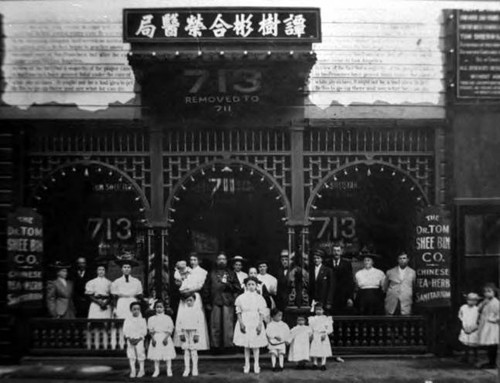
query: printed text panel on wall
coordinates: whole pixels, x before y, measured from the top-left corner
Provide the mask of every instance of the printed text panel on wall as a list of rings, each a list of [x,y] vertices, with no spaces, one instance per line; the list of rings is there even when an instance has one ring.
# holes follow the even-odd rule
[[[458,99],[500,99],[500,11],[460,10],[456,10],[456,39],[457,43],[456,56],[456,95]]]

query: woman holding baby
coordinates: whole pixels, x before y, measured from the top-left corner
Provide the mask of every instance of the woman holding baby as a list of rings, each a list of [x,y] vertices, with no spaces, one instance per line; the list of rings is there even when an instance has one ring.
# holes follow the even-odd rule
[[[192,310],[196,310],[199,316],[202,320],[202,325],[197,338],[198,340],[197,350],[209,350],[209,342],[207,324],[201,298],[199,292],[202,288],[205,282],[207,275],[207,271],[200,267],[198,255],[193,251],[189,256],[189,267],[186,261],[179,261],[176,265],[176,270],[174,276],[175,283],[178,287],[181,298],[177,313],[174,336],[174,343],[176,347],[182,347],[181,334],[177,332],[177,329],[183,328],[183,323],[190,320],[186,319],[186,315],[192,315]],[[195,298],[194,305],[190,310],[186,310],[187,306],[184,298],[191,297],[194,293]]]

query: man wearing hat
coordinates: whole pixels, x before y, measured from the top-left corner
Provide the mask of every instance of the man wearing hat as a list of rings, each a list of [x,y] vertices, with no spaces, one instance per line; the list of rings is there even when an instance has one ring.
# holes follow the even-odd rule
[[[313,256],[314,269],[311,276],[310,291],[309,290],[310,297],[314,302],[312,303],[321,303],[326,312],[329,313],[332,308],[333,294],[336,287],[332,272],[330,269],[323,265],[323,261],[325,254],[324,250],[318,249],[314,251]]]
[[[85,257],[81,256],[76,259],[76,268],[71,277],[73,281],[74,285],[74,303],[76,311],[76,316],[80,318],[86,318],[88,314],[89,310],[90,302],[89,298],[85,292],[86,283],[92,279],[91,273],[87,269],[87,262]]]
[[[361,315],[380,315],[383,313],[382,302],[382,291],[385,281],[385,274],[380,270],[373,267],[374,259],[379,256],[366,252],[362,252],[363,261],[364,267],[355,274],[355,279],[357,291],[357,298],[356,296],[358,310]]]
[[[276,304],[277,308],[283,311],[288,305],[291,284],[290,281],[290,255],[288,249],[281,250],[280,259],[281,264],[277,276],[277,295]]]
[[[75,310],[73,302],[73,283],[67,280],[69,265],[63,263],[58,261],[50,265],[50,267],[56,270],[57,275],[56,279],[47,282],[46,301],[48,311],[52,318],[59,319],[71,319],[75,318]]]
[[[122,256],[114,262],[120,266],[121,266],[122,276],[112,282],[110,290],[116,302],[114,316],[119,319],[124,319],[131,315],[130,308],[130,304],[142,297],[143,289],[142,284],[140,280],[131,276],[132,267],[139,265],[133,258],[131,252],[125,252]],[[123,335],[123,328],[120,328],[120,338],[119,336],[120,347],[123,348],[125,343]],[[114,336],[112,340],[116,339]]]
[[[246,260],[242,257],[243,256],[237,255],[231,259],[233,267],[233,269],[240,283],[242,291],[243,289],[244,291],[244,281],[247,277],[248,279],[248,274],[243,271],[242,270],[244,261]]]
[[[387,315],[392,315],[400,313],[402,315],[410,315],[412,310],[413,296],[413,291],[416,280],[416,271],[408,266],[409,258],[407,254],[404,252],[398,255],[398,266],[395,267],[387,271],[385,280],[384,289],[386,291],[385,306],[385,311]]]

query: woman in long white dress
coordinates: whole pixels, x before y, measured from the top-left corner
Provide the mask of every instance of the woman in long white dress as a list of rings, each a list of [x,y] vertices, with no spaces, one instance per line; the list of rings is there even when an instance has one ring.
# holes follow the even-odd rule
[[[85,288],[85,293],[89,298],[91,302],[89,307],[88,316],[89,319],[110,319],[112,315],[111,298],[111,281],[106,278],[106,266],[102,264],[97,266],[97,277],[87,282]],[[108,346],[108,339],[107,324],[101,325],[94,324],[92,330],[94,341],[94,346],[97,350],[100,345],[100,334],[102,334],[103,344],[102,344],[105,350]],[[88,333],[87,345],[90,349],[90,333]]]
[[[199,338],[197,349],[200,350],[209,350],[209,345],[208,330],[207,323],[200,293],[199,293],[205,282],[207,275],[207,271],[199,266],[199,259],[196,254],[192,253],[189,260],[191,269],[186,279],[182,284],[183,290],[180,296],[188,296],[195,293],[195,299],[194,306],[191,310],[186,310],[186,303],[183,299],[179,302],[174,335],[174,343],[176,347],[182,347],[182,343],[180,339],[181,333],[177,330],[180,328],[179,323],[183,322],[186,315],[192,315],[194,309],[201,319],[202,325],[198,334]]]
[[[259,358],[259,348],[267,346],[268,342],[265,332],[264,321],[264,311],[266,308],[266,304],[262,296],[256,292],[258,282],[257,278],[249,277],[245,281],[246,292],[237,297],[235,303],[236,312],[238,321],[235,327],[233,339],[233,343],[237,346],[244,347],[245,360],[244,373],[248,373],[250,369],[250,352],[253,351],[254,359],[254,373],[260,373]]]

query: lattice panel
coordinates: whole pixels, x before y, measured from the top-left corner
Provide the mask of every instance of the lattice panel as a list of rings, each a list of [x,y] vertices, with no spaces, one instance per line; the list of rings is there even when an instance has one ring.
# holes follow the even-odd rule
[[[234,152],[245,153],[249,152],[260,153],[290,152],[290,144],[289,133],[285,130],[280,130],[269,128],[259,130],[255,129],[246,129],[246,130],[234,128],[235,129],[201,129],[196,131],[190,130],[174,130],[165,132],[163,149],[169,153],[200,153]]]
[[[358,127],[348,128],[311,129],[304,132],[304,172],[306,201],[312,191],[327,174],[334,170],[358,161],[375,160],[386,162],[408,173],[415,178],[430,201],[433,201],[435,182],[435,173],[434,130],[425,128],[375,128]]]
[[[150,200],[151,188],[151,172],[148,136],[141,131],[113,130],[97,129],[82,131],[77,131],[68,129],[57,132],[47,131],[31,135],[29,152],[30,166],[30,186],[33,188],[46,178],[50,173],[59,167],[73,162],[90,161],[98,161],[114,166],[127,174],[140,186],[148,200]]]
[[[383,128],[355,127],[346,128],[309,129],[304,132],[304,151],[308,152],[365,153],[403,153],[407,152],[416,153],[432,153],[434,149],[434,130],[425,128]]]
[[[286,192],[289,198],[291,193],[290,187],[291,177],[290,154],[290,140],[289,133],[284,130],[269,129],[261,130],[217,129],[193,131],[169,131],[165,133],[164,146],[164,186],[166,190],[166,196],[181,179],[189,172],[199,166],[219,159],[236,159],[248,162],[257,166],[271,175]]]

